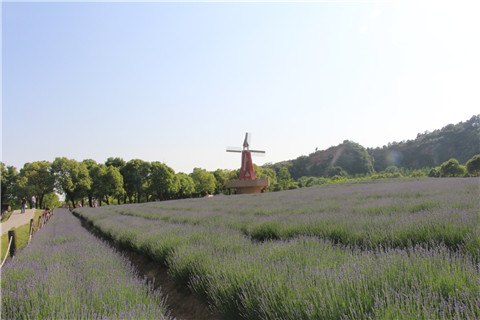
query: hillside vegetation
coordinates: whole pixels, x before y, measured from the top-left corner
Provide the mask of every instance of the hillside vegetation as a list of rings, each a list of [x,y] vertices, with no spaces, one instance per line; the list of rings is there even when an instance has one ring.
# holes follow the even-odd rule
[[[399,142],[394,142],[382,147],[367,149],[357,143],[347,140],[340,145],[331,147],[326,150],[317,151],[307,156],[301,156],[296,159],[272,164],[267,164],[262,167],[275,169],[277,173],[283,167],[287,167],[294,180],[304,176],[324,177],[333,176],[344,170],[347,175],[356,175],[360,174],[367,175],[373,172],[381,172],[392,166],[406,168],[412,170],[437,167],[452,158],[456,159],[463,165],[475,155],[480,154],[480,115],[476,115],[467,121],[456,124],[450,124],[438,130],[418,134],[416,139]]]

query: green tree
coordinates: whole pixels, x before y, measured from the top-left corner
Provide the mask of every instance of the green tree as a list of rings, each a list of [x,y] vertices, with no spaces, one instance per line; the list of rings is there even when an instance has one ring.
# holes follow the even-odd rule
[[[12,186],[11,190],[13,194],[14,206],[16,208],[20,206],[21,199],[23,198],[28,199],[33,193],[34,195],[32,186],[28,184],[28,178],[23,175],[18,174],[17,178],[14,185]]]
[[[107,166],[105,172],[102,178],[103,178],[103,182],[105,195],[104,196],[106,200],[108,206],[109,203],[109,197],[113,197],[119,199],[122,197],[125,192],[123,185],[123,177],[120,172],[118,168],[113,166]]]
[[[96,177],[95,176],[95,171],[98,165],[97,162],[91,159],[86,159],[82,161],[85,165],[86,166],[89,173],[91,180],[90,184],[90,188],[87,192],[87,194],[89,205],[91,208],[93,206],[94,190],[95,192],[94,182]]]
[[[257,175],[257,178],[268,178],[271,186],[267,187],[267,191],[274,191],[275,189],[275,185],[277,185],[277,176],[275,170],[274,170],[270,168],[262,167],[261,170],[256,171],[260,174]]]
[[[430,170],[428,174],[429,177],[436,177],[436,178],[440,177],[440,168],[438,167],[437,167],[430,169]]]
[[[466,164],[466,168],[470,176],[480,176],[480,155],[474,155]]]
[[[410,177],[426,177],[427,175],[424,171],[420,170],[417,170],[413,171],[410,175]]]
[[[178,182],[179,186],[179,188],[177,194],[177,198],[181,199],[191,197],[195,191],[195,184],[192,178],[188,175],[182,172],[178,173],[177,173],[175,177]]]
[[[106,159],[105,165],[108,167],[112,166],[115,167],[120,170],[126,165],[126,162],[121,158],[117,157],[113,158],[114,157],[110,157]]]
[[[282,167],[279,171],[277,175],[277,184],[276,191],[284,190],[293,189],[297,188],[298,186],[293,180],[291,177],[289,170],[287,167]]]
[[[227,181],[231,180],[230,177],[231,170],[223,169],[218,169],[212,173],[215,175],[216,183],[215,194],[230,194],[231,191],[226,186]]]
[[[86,165],[73,159],[68,159],[64,157],[61,158],[57,157],[53,162],[51,166],[55,179],[55,186],[58,191],[65,194],[66,198],[66,201],[70,201],[74,207],[76,203],[79,200],[83,202],[83,198],[87,196],[90,189],[91,181]]]
[[[49,208],[51,209],[56,208],[61,206],[61,203],[58,196],[55,192],[50,192],[52,193],[45,194],[43,202],[44,206],[44,208]]]
[[[194,168],[193,172],[190,175],[194,182],[195,186],[195,193],[201,196],[205,196],[207,194],[214,194],[216,185],[216,180],[214,174],[204,169],[198,168]]]
[[[178,179],[175,179],[175,171],[171,168],[160,162],[156,161],[151,163],[150,174],[148,181],[148,189],[150,193],[154,199],[163,200],[173,199],[180,188],[180,183]]]
[[[336,176],[345,177],[348,175],[347,172],[340,167],[338,166],[333,166],[329,168],[327,172],[328,177],[332,177]]]
[[[391,165],[392,166],[388,166],[383,172],[384,173],[389,173],[393,174],[399,172],[399,168],[397,166]]]
[[[150,163],[144,161],[140,159],[133,159],[128,161],[124,167],[120,171],[123,177],[124,183],[124,187],[125,191],[130,203],[132,204],[134,197],[139,204],[141,195],[144,194],[147,186],[147,182],[148,176],[150,172]]]
[[[37,161],[30,163],[26,163],[20,171],[20,176],[23,176],[27,178],[27,182],[26,185],[30,193],[27,199],[30,200],[31,195],[35,195],[37,199],[37,204],[39,208],[43,208],[43,200],[45,195],[54,191],[54,186],[55,180],[50,168],[51,163],[47,161]],[[32,204],[30,201],[30,205]]]
[[[122,169],[125,167],[126,163],[122,158],[117,157],[113,158],[114,157],[110,157],[106,160],[105,164],[107,167],[111,167],[112,166],[118,169],[120,173],[122,173]],[[118,204],[121,204],[121,198],[120,195],[117,199]],[[126,196],[126,192],[123,192],[123,195]],[[126,203],[126,199],[124,197],[124,203]],[[122,177],[123,179],[123,174]]]
[[[119,169],[113,166],[108,167],[103,164],[99,164],[92,167],[90,173],[91,178],[92,182],[93,197],[99,201],[99,205],[101,206],[103,200],[108,206],[110,203],[110,197],[114,197],[118,199],[123,196],[124,192],[123,185],[123,177],[120,172]]]
[[[466,171],[464,166],[461,166],[457,160],[453,158],[443,163],[440,167],[440,173],[442,177],[461,177],[465,175],[465,171]]]
[[[93,199],[98,200],[101,207],[103,201],[105,201],[105,196],[107,193],[106,189],[107,189],[104,177],[105,177],[107,168],[104,164],[96,164],[95,166],[91,166],[89,172],[91,179],[91,188],[90,192],[89,201],[91,201],[91,207],[93,204]],[[91,200],[90,198],[91,195]]]
[[[284,167],[280,169],[277,176],[278,178],[278,180],[285,181],[287,181],[291,179],[291,176],[289,171],[287,167]]]
[[[1,168],[1,204],[9,204],[13,208],[18,203],[15,193],[14,186],[18,178],[18,174],[17,169],[13,166],[7,166],[2,162],[0,162]]]

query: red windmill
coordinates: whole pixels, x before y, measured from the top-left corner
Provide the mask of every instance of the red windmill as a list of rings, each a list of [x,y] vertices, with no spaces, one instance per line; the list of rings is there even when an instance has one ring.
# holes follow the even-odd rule
[[[241,153],[242,165],[241,163],[240,175],[238,180],[232,180],[227,182],[227,187],[232,188],[236,188],[238,193],[259,193],[269,185],[269,179],[256,179],[256,175],[254,169],[252,160],[251,153],[261,153],[265,154],[265,151],[257,150],[249,150],[250,140],[250,136],[247,131],[243,145],[243,150],[235,148],[231,148],[226,150],[228,152],[234,152]]]

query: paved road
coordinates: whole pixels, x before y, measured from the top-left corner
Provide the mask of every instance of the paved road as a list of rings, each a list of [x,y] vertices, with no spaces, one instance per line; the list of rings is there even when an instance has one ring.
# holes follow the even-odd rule
[[[23,214],[20,213],[20,210],[15,210],[7,221],[0,223],[0,227],[1,233],[2,235],[6,233],[12,228],[17,228],[25,224],[29,224],[30,223],[30,219],[34,218],[35,209],[26,209],[26,212]]]

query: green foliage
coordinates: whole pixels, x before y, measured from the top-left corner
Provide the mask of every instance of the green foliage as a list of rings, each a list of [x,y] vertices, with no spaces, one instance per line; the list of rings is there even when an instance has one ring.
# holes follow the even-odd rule
[[[198,168],[194,168],[192,173],[190,175],[195,185],[195,193],[201,196],[205,196],[207,194],[212,194],[215,192],[216,184],[216,180],[214,174],[204,169]]]
[[[110,197],[114,197],[119,198],[124,195],[125,192],[123,188],[123,177],[120,172],[118,168],[114,166],[107,166],[103,164],[91,164],[89,172],[92,181],[91,185],[91,189],[89,193],[89,199],[91,203],[94,198],[99,201],[100,206],[103,200],[105,202],[110,205]]]
[[[319,185],[326,184],[329,179],[321,177],[312,177],[302,176],[298,181],[299,187],[311,187],[315,185]]]
[[[37,204],[39,207],[43,207],[43,199],[46,194],[53,192],[55,179],[50,169],[51,163],[47,161],[37,161],[32,163],[26,163],[20,171],[20,176],[26,177],[27,181],[26,185],[28,189],[31,193],[29,195],[29,200],[32,195],[36,195],[37,200]]]
[[[123,177],[124,181],[124,187],[126,194],[129,200],[132,204],[134,196],[136,198],[136,202],[140,202],[140,196],[145,193],[145,187],[147,183],[147,178],[150,171],[150,163],[144,161],[140,159],[133,159],[128,161],[125,166],[121,169],[121,173]]]
[[[106,198],[111,197],[119,198],[119,197],[123,196],[125,192],[123,188],[123,177],[120,172],[118,168],[114,166],[108,166],[104,177],[103,178],[106,189]]]
[[[429,171],[428,176],[431,177],[436,177],[436,178],[440,177],[440,168],[438,167],[434,168],[433,168]]]
[[[274,186],[274,190],[276,191],[294,189],[298,187],[296,183],[291,177],[290,173],[287,167],[282,167],[279,171],[277,175],[277,182]]]
[[[240,172],[240,170],[217,169],[217,170],[213,172],[216,180],[216,185],[215,194],[224,194],[229,195],[233,193],[235,189],[230,189],[225,186],[228,181],[238,179]],[[263,178],[264,176],[262,168],[257,166],[253,164],[255,172],[256,172],[257,178]]]
[[[148,189],[149,193],[153,196],[153,199],[164,200],[170,199],[174,198],[179,191],[181,186],[179,180],[175,178],[175,173],[173,169],[164,164],[156,161],[151,163],[150,171],[150,175],[148,181]]]
[[[390,173],[374,174],[372,175],[367,177],[367,178],[374,179],[394,178],[398,178],[402,177],[402,174],[400,172],[396,172],[394,173]]]
[[[421,177],[425,177],[428,175],[423,171],[420,170],[417,170],[413,171],[410,175],[410,177],[414,177],[416,178]]]
[[[278,181],[277,176],[275,170],[274,170],[270,168],[257,167],[254,163],[254,167],[256,172],[257,178],[268,178],[270,182],[270,186],[265,189],[270,192],[275,190],[276,186],[278,185]]]
[[[366,149],[357,143],[345,139],[342,144],[323,151],[318,151],[307,156],[302,156],[294,160],[281,162],[276,164],[266,164],[263,168],[270,168],[275,170],[278,175],[281,168],[286,167],[291,174],[293,179],[298,179],[303,176],[307,176],[324,177],[338,175],[347,176],[345,175],[370,174],[374,172],[373,167],[372,160]],[[344,171],[334,172],[330,172],[330,170],[340,170],[335,167],[340,167]]]
[[[52,209],[56,208],[61,207],[61,203],[58,196],[55,192],[53,192],[46,194],[44,197],[43,204],[43,208],[48,208]]]
[[[277,175],[279,181],[290,181],[292,179],[289,171],[287,167],[284,167],[280,169]]]
[[[51,165],[51,170],[55,177],[55,185],[56,189],[65,194],[67,201],[71,201],[73,206],[76,206],[76,201],[81,200],[88,195],[88,192],[91,187],[91,181],[86,164],[77,162],[76,160],[68,159],[64,157],[60,158],[57,157]]]
[[[97,162],[91,159],[86,159],[82,161],[86,166],[91,180],[90,183],[90,188],[87,192],[88,202],[89,200],[89,205],[92,206],[93,204],[93,199],[95,195],[95,191],[97,186],[100,184],[98,180],[99,179],[98,174],[98,170],[99,170]]]
[[[179,186],[177,197],[178,198],[182,199],[191,197],[195,191],[195,184],[192,178],[186,174],[181,172],[177,173],[175,177],[178,182]]]
[[[451,159],[443,163],[440,167],[440,173],[442,177],[462,177],[465,175],[466,171],[465,167],[460,165],[457,159]]]
[[[12,166],[7,166],[2,162],[0,162],[1,168],[1,204],[9,204],[13,208],[17,203],[18,196],[15,194],[15,190],[14,186],[17,181],[18,177],[18,173],[16,168]]]
[[[480,176],[480,154],[473,156],[466,164],[466,168],[470,176]]]
[[[386,168],[383,172],[384,173],[391,173],[391,174],[399,172],[399,170],[397,166],[390,166]]]
[[[480,153],[480,115],[476,115],[466,121],[455,125],[451,124],[433,132],[426,132],[422,134],[418,134],[416,139],[406,141],[389,143],[387,146],[367,150],[374,160],[375,171],[379,172],[392,165],[414,169],[419,169],[425,167],[434,167],[439,166],[444,162],[453,157],[459,160],[460,163],[464,163],[473,156]]]
[[[105,165],[108,167],[112,166],[115,167],[120,170],[126,165],[126,163],[122,158],[114,157],[116,158],[110,157],[106,159]]]
[[[345,177],[348,175],[347,172],[340,167],[338,166],[332,166],[332,167],[328,169],[327,173],[328,177],[338,176]]]

